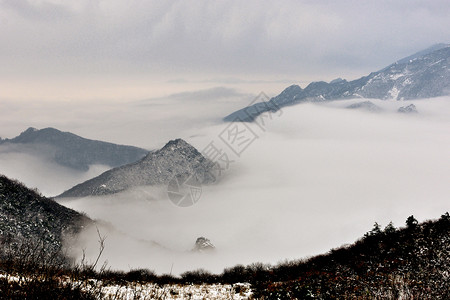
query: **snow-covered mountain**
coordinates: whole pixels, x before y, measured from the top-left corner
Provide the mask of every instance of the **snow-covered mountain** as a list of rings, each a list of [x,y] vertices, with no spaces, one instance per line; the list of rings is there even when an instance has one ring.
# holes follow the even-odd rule
[[[31,127],[14,138],[0,140],[0,144],[5,146],[9,145],[13,147],[8,147],[9,151],[25,152],[33,154],[40,154],[48,157],[52,160],[61,165],[75,169],[84,171],[88,170],[89,165],[98,164],[115,167],[135,162],[144,157],[148,152],[147,150],[131,146],[127,146],[87,139],[68,132],[63,132],[53,128],[47,128],[39,130]]]
[[[55,253],[61,250],[63,238],[80,232],[84,226],[93,222],[87,217],[71,209],[65,207],[50,199],[44,197],[20,183],[4,176],[0,174],[0,245],[1,243],[0,255],[10,247],[40,247],[46,252],[51,253]]]
[[[107,171],[100,175],[83,183],[79,184],[58,196],[59,197],[82,197],[92,195],[103,195],[116,193],[137,186],[167,184],[176,176],[180,176],[184,177],[193,176],[200,183],[210,183],[216,180],[212,172],[214,163],[207,159],[196,149],[182,139],[177,139],[169,142],[161,149],[150,153],[145,157],[136,163],[126,165]]]
[[[238,121],[251,122],[259,115],[265,112],[278,110],[282,107],[304,102],[319,102],[342,99],[363,98],[406,100],[441,96],[450,94],[450,44],[439,44],[400,60],[378,71],[356,80],[348,81],[339,78],[330,82],[313,82],[303,89],[296,84],[286,88],[283,92],[266,103],[260,102],[239,110],[225,117],[224,120],[228,122]]]

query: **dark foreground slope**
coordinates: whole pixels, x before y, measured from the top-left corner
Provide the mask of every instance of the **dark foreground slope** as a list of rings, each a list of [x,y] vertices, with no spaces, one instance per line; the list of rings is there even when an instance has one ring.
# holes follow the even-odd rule
[[[65,207],[48,198],[42,196],[18,182],[10,179],[0,174],[0,237],[1,251],[0,252],[3,256],[7,250],[14,250],[13,248],[22,245],[26,245],[29,247],[36,247],[48,253],[57,253],[61,250],[62,244],[64,238],[75,234],[82,230],[83,227],[92,221],[87,217],[75,211]]]
[[[10,139],[0,140],[0,144],[15,146],[10,148],[16,151],[22,151],[36,153],[40,153],[48,156],[57,163],[74,169],[86,171],[90,165],[97,164],[106,165],[111,167],[115,167],[134,162],[148,154],[147,150],[131,146],[119,145],[111,143],[88,139],[81,137],[69,132],[63,132],[53,128],[47,128],[39,130],[31,127],[14,138]]]
[[[372,230],[354,244],[331,250],[327,254],[315,256],[305,260],[291,261],[272,266],[260,263],[254,263],[247,266],[240,265],[225,269],[221,275],[214,275],[202,270],[183,273],[178,283],[229,283],[250,282],[254,299],[450,299],[450,215],[446,212],[438,221],[429,221],[419,224],[412,216],[407,218],[407,228],[397,229],[390,224],[383,230],[376,224]]]
[[[283,92],[266,103],[260,102],[232,113],[223,119],[228,122],[238,121],[247,122],[252,122],[256,117],[265,112],[276,111],[283,107],[305,102],[321,102],[341,99],[362,98],[390,99],[403,100],[436,97],[450,94],[450,44],[440,44],[398,61],[378,71],[369,74],[356,80],[350,81],[339,79],[328,82],[313,82],[303,89],[296,84],[286,88]]]
[[[192,175],[198,183],[209,183],[215,180],[212,171],[214,164],[188,143],[181,139],[177,139],[169,142],[161,149],[150,153],[141,160],[135,163],[123,166],[107,171],[100,175],[81,184],[77,185],[57,197],[82,197],[96,195],[105,195],[120,192],[136,186],[144,186],[151,185],[166,184],[176,176],[188,177]]]
[[[304,261],[287,262],[274,267],[268,267],[258,264],[245,268],[237,267],[226,270],[222,276],[232,282],[238,280],[250,280],[256,296],[265,299],[450,299],[450,217],[447,212],[437,221],[429,221],[418,225],[414,219],[408,218],[408,227],[398,230],[389,225],[383,231],[377,226],[360,240],[352,245],[332,250],[327,254],[314,257]]]
[[[245,282],[250,284],[251,292],[250,299],[422,299],[450,299],[449,281],[450,277],[450,216],[447,212],[439,220],[426,222],[419,224],[412,216],[407,219],[407,228],[397,229],[390,224],[383,230],[377,225],[361,239],[351,245],[332,250],[326,254],[315,256],[305,260],[285,262],[275,266],[258,263],[254,263],[247,266],[240,265],[225,269],[222,274],[214,275],[203,269],[186,272],[179,277],[168,275],[158,276],[148,270],[133,270],[127,273],[102,270],[98,272],[91,268],[81,272],[77,269],[56,269],[52,278],[44,277],[46,269],[39,268],[32,271],[34,280],[20,284],[12,284],[13,280],[0,277],[0,293],[22,295],[41,295],[53,295],[67,299],[99,299],[106,296],[107,285],[121,285],[127,288],[131,295],[144,295],[141,284],[152,283],[149,287],[148,299],[162,299],[172,296],[176,297],[183,286],[191,287],[195,284],[206,284],[213,288],[218,289],[223,287],[215,283],[231,284],[234,291],[230,296],[241,291],[241,296],[247,293]],[[208,293],[208,288],[204,286],[202,296],[206,299],[214,295]],[[61,278],[72,278],[67,284]],[[65,292],[74,297],[61,297]],[[160,290],[152,293],[151,289]]]

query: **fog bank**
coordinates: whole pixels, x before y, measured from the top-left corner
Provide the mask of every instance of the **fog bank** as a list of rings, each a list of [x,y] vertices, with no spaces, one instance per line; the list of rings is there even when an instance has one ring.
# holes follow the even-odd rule
[[[265,132],[254,124],[250,126],[259,137],[237,158],[217,136],[230,124],[219,124],[196,131],[188,128],[184,133],[188,141],[200,150],[213,140],[234,160],[216,185],[203,186],[201,198],[196,205],[185,208],[174,206],[168,199],[165,187],[153,188],[140,188],[117,195],[68,200],[62,204],[109,222],[119,230],[137,239],[155,241],[172,251],[157,251],[147,245],[128,242],[112,234],[107,241],[105,257],[113,268],[147,267],[161,273],[168,273],[173,263],[173,274],[200,267],[219,273],[225,267],[240,263],[246,264],[257,261],[273,263],[286,259],[303,258],[307,256],[322,253],[346,243],[351,243],[371,229],[375,221],[384,226],[393,221],[395,226],[403,226],[407,217],[413,215],[421,221],[439,216],[449,210],[448,197],[450,190],[448,183],[450,164],[448,156],[450,152],[450,98],[444,98],[407,102],[370,100],[383,109],[382,114],[345,109],[347,105],[362,100],[338,101],[323,105],[305,104],[289,107],[266,121]],[[200,235],[210,239],[218,250],[212,255],[195,255],[184,252],[193,248],[195,240]],[[396,113],[398,107],[414,103],[420,114],[406,115]],[[95,239],[91,239],[92,249],[96,250]],[[127,256],[130,247],[133,252]]]

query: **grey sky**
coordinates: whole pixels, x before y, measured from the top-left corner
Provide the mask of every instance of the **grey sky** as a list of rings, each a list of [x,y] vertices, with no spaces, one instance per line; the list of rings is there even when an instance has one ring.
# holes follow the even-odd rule
[[[174,88],[174,80],[184,80],[186,84],[175,93],[182,91],[192,82],[210,81],[210,85],[221,85],[231,78],[249,81],[275,81],[281,87],[292,81],[304,85],[313,80],[329,80],[339,76],[352,79],[383,67],[396,60],[439,42],[449,42],[450,6],[446,0],[426,1],[399,0],[395,1],[296,1],[292,0],[270,1],[158,1],[81,0],[75,1],[51,0],[0,0],[0,97],[21,98],[32,96],[32,91],[41,98],[67,93],[69,97],[108,97],[113,92],[124,96],[133,93],[138,97],[166,94]],[[156,81],[160,90],[146,88],[146,83]],[[170,82],[166,90],[160,87],[163,82]],[[211,82],[211,78],[216,78],[218,82]]]

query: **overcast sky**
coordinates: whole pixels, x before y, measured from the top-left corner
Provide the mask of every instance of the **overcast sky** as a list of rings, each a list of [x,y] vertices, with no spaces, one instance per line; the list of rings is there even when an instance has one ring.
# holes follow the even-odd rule
[[[134,99],[167,95],[176,92],[219,86],[228,86],[257,93],[265,88],[266,93],[277,93],[289,84],[297,83],[303,86],[314,80],[330,80],[336,77],[354,79],[381,68],[401,58],[439,42],[449,42],[450,6],[447,0],[419,1],[410,0],[344,1],[319,0],[309,1],[290,0],[270,1],[166,1],[80,0],[74,1],[52,0],[0,0],[0,97],[12,99]]]

